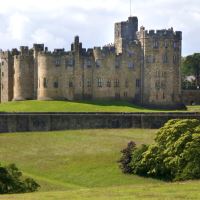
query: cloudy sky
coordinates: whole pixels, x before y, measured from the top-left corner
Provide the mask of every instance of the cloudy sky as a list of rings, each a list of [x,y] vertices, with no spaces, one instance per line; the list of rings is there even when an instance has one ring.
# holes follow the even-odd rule
[[[0,48],[5,50],[24,45],[32,46],[33,43],[43,43],[51,49],[56,48],[62,48],[69,49],[75,35],[79,35],[84,47],[102,46],[108,43],[112,43],[114,39],[114,23],[120,21],[126,20],[130,14],[129,9],[129,0],[5,0],[0,0]],[[200,51],[200,0],[133,0],[132,6],[133,14],[139,17],[139,26],[144,26],[148,29],[160,29],[174,27],[174,29],[183,31],[183,55],[187,55]]]

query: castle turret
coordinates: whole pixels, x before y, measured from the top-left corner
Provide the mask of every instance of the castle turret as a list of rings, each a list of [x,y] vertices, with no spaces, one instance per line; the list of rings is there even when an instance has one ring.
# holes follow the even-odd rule
[[[136,17],[129,17],[127,21],[118,23],[115,24],[115,45],[117,53],[117,54],[122,53],[123,49],[126,48],[128,43],[138,39],[136,34],[138,30],[138,18]]]
[[[13,61],[13,55],[17,54],[17,51],[15,50],[11,51],[1,51],[0,54],[0,63],[1,75],[0,73],[1,86],[0,91],[1,89],[1,102],[5,102],[10,101],[13,99]]]
[[[173,29],[168,29],[153,31],[155,30],[145,31],[144,27],[142,27],[138,35],[140,41],[142,45],[143,53],[143,60],[141,72],[142,76],[142,104],[149,106],[166,107],[170,107],[174,108],[180,105],[181,107],[181,91],[180,68],[181,54],[182,32],[174,32]]]
[[[33,56],[32,52],[27,48],[29,47],[20,47],[20,55],[18,55],[14,56],[14,95],[13,100],[17,101],[20,100],[29,100],[34,98],[34,65]]]

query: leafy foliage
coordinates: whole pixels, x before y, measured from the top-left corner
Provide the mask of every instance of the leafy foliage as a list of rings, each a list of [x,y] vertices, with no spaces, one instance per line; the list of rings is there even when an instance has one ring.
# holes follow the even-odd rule
[[[133,153],[136,148],[136,146],[135,142],[131,141],[130,141],[127,146],[126,148],[125,148],[121,151],[122,155],[121,159],[118,161],[120,164],[120,168],[122,169],[123,173],[131,173],[132,171],[132,167],[131,169],[130,163],[132,159],[132,151]]]
[[[182,64],[182,74],[186,76],[194,76],[196,80],[196,86],[200,86],[200,53],[195,53],[192,55],[190,55],[183,59]]]
[[[10,164],[10,165],[6,167],[2,167],[0,164],[0,194],[5,194],[18,193],[33,192],[37,190],[39,186],[34,180],[30,178],[22,179],[22,174],[19,170],[15,165],[16,164]]]
[[[170,120],[158,131],[155,139],[155,143],[148,147],[144,145],[139,148],[134,148],[134,151],[132,151],[131,161],[129,165],[131,168],[130,172],[137,175],[148,176],[161,179],[175,181],[179,180],[198,179],[200,178],[200,123],[198,120],[187,119],[183,120]]]

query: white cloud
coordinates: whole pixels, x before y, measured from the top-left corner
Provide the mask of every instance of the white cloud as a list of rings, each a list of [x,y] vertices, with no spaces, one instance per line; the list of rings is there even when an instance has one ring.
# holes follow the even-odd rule
[[[21,45],[31,45],[36,42],[43,42],[51,48],[55,47],[68,48],[73,39],[74,35],[80,35],[82,41],[84,46],[89,47],[102,45],[113,42],[114,29],[114,23],[122,20],[126,20],[129,15],[129,0],[40,0],[42,1],[36,0],[0,0],[0,48],[6,49],[20,46]],[[199,50],[200,42],[198,34],[200,30],[200,1],[196,0],[133,0],[133,13],[138,16],[140,25],[144,25],[148,29],[152,29],[169,28],[173,26],[175,30],[183,30],[183,53],[186,54],[192,53]]]

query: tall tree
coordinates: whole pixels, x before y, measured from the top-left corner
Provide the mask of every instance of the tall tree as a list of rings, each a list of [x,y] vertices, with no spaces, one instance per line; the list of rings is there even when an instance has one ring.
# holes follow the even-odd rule
[[[195,53],[192,55],[190,55],[186,57],[183,61],[182,69],[182,73],[185,75],[190,76],[190,75],[195,77],[196,81],[196,86],[200,87],[200,53]]]

